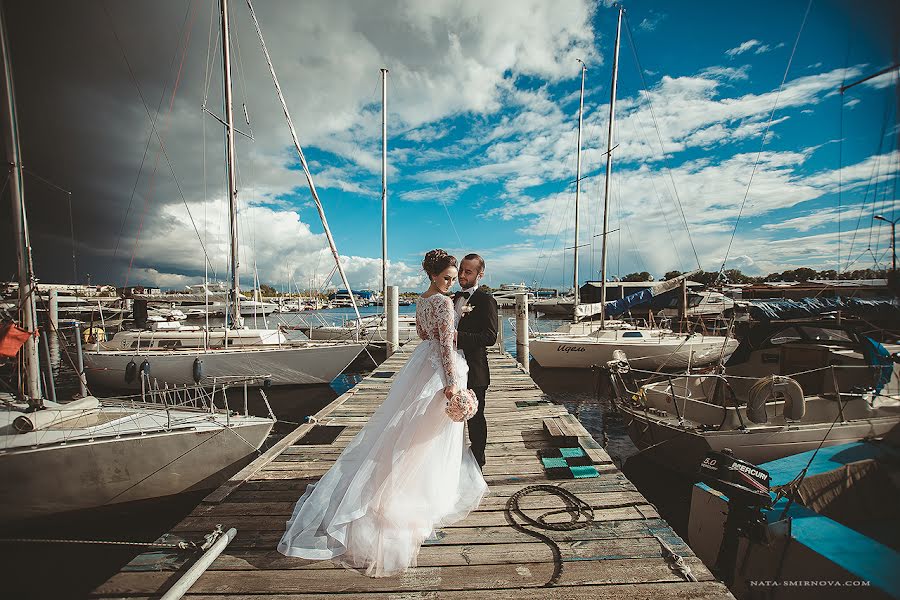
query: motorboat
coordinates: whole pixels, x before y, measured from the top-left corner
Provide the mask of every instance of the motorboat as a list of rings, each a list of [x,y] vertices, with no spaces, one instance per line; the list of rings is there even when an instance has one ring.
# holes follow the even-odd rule
[[[819,322],[762,324],[745,338],[722,370],[676,376],[634,368],[623,354],[608,365],[618,410],[628,419],[627,429],[632,440],[649,457],[679,470],[689,470],[709,450],[731,449],[735,457],[758,464],[818,447],[840,444],[883,435],[900,423],[900,366],[896,361],[898,345],[883,345],[843,325]]]
[[[762,597],[778,600],[800,597],[896,598],[900,585],[900,538],[897,534],[896,500],[900,491],[900,441],[895,432],[879,440],[868,439],[809,450],[756,465],[731,458],[727,453],[711,453],[704,457],[702,471],[720,470],[727,482],[701,474],[703,481],[692,486],[687,537],[692,549],[739,600]]]

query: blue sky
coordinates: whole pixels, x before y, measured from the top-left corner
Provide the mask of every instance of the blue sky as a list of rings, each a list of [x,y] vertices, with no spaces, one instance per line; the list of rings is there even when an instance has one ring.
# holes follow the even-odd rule
[[[616,9],[604,2],[525,0],[386,0],[375,4],[345,0],[269,1],[255,8],[353,287],[380,287],[380,67],[389,67],[389,278],[404,289],[422,289],[427,282],[419,267],[423,253],[438,246],[457,254],[479,251],[488,263],[486,282],[571,287],[576,136],[581,57],[587,65],[580,240],[580,280],[598,278],[607,123]],[[755,275],[792,268],[862,268],[889,263],[889,226],[871,220],[876,211],[894,217],[897,178],[896,70],[850,90],[841,101],[840,85],[892,65],[898,31],[896,3],[814,1],[798,40],[808,2],[628,2],[622,37],[609,228],[609,276],[646,270],[657,276],[673,269],[718,269],[728,251],[728,266]],[[60,71],[19,85],[26,138],[37,121],[55,137],[32,165],[74,193],[82,219],[102,225],[107,235],[87,235],[85,222],[75,224],[79,261],[100,279],[176,287],[203,280],[202,237],[215,278],[225,279],[227,248],[221,126],[199,108],[222,112],[215,2],[191,0],[180,3],[111,5],[111,16],[75,10],[43,25],[81,32],[59,38],[61,46],[43,58],[32,35],[13,40],[16,56],[33,57],[27,73]],[[243,285],[250,286],[254,265],[262,281],[281,287],[326,279],[333,265],[244,3],[233,3],[234,88],[239,126],[253,131],[254,140],[237,136]],[[164,99],[157,126],[180,182],[176,187],[144,109],[123,59],[124,52],[146,99]],[[68,243],[65,222],[38,238],[38,269],[48,269],[39,248]]]
[[[892,218],[897,168],[893,73],[847,92],[841,117],[840,81],[858,79],[890,64],[888,30],[880,31],[878,15],[862,16],[839,3],[813,3],[801,36],[764,146],[762,138],[807,6],[806,2],[737,4],[629,2],[621,47],[617,139],[620,151],[614,152],[613,199],[609,256],[611,276],[645,269],[659,276],[667,269],[693,269],[697,264],[678,206],[672,200],[673,181],[703,269],[718,270],[758,152],[763,152],[727,264],[753,274],[796,267],[835,268],[837,261],[838,166],[842,163],[841,267],[864,268],[875,265],[868,248],[885,264],[889,242],[883,224],[870,228],[874,205]],[[389,110],[390,259],[413,265],[427,248],[443,247],[452,252],[479,251],[487,257],[492,284],[515,281],[552,286],[570,285],[571,268],[561,251],[572,246],[575,146],[580,68],[574,60],[561,66],[571,74],[550,80],[506,70],[492,109],[454,113],[411,127]],[[598,276],[603,163],[616,10],[602,6],[593,8],[586,89],[581,242],[596,241],[595,247],[582,248],[581,279]],[[314,168],[327,169],[345,184],[321,191],[342,253],[376,257],[380,249],[379,176],[338,153],[309,148]],[[372,74],[373,96],[364,109],[378,121],[378,72]],[[314,210],[307,204],[299,213],[317,232]],[[378,139],[365,139],[361,151],[378,154]],[[667,152],[664,159],[652,117],[656,117]],[[295,206],[307,202],[302,193],[283,197]],[[645,100],[644,84],[649,90],[653,111]],[[643,80],[635,60],[635,49],[643,71]],[[628,215],[620,228],[618,215]]]

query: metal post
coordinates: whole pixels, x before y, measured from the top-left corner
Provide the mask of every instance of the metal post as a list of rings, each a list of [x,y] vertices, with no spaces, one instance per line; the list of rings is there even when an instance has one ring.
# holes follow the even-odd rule
[[[58,311],[59,303],[57,290],[50,290],[49,294],[48,313],[48,319],[51,326],[51,331],[55,333],[58,331],[58,322],[59,324]]]
[[[33,333],[37,332],[36,309],[34,294],[34,276],[29,234],[24,199],[24,187],[23,170],[18,128],[16,103],[9,43],[6,27],[4,7],[0,5],[0,51],[2,49],[4,94],[2,119],[5,131],[6,160],[8,165],[10,196],[12,208],[13,231],[16,238],[16,247],[19,290],[18,289],[19,309],[22,313],[21,324],[23,328]],[[22,350],[24,360],[25,382],[24,392],[34,406],[40,406],[41,393],[38,342],[35,337],[29,336]]]
[[[386,323],[386,359],[390,357],[399,347],[398,314],[399,310],[398,291],[398,286],[389,286],[386,288],[385,309],[387,314]]]
[[[387,272],[386,265],[388,256],[387,249],[387,126],[386,122],[387,116],[387,110],[386,106],[387,100],[387,77],[388,69],[382,67],[381,71],[382,79],[382,193],[382,302],[384,306],[385,319],[390,319],[387,307],[387,297],[388,291]],[[388,357],[393,350],[388,349]]]
[[[86,397],[88,393],[86,382],[86,378],[84,370],[84,360],[80,324],[76,322],[75,327],[76,360],[76,367],[79,380],[80,397]]]
[[[529,317],[528,310],[528,299],[525,293],[516,294],[516,338],[517,360],[524,368],[527,374],[529,371],[529,332],[528,321]]]
[[[579,209],[579,201],[581,181],[581,146],[583,119],[584,89],[585,85],[586,65],[579,59],[582,69],[578,130],[577,141],[576,170],[575,220],[574,243],[573,254],[574,252],[573,285],[574,295],[573,320],[578,322],[578,307],[580,299],[580,295],[578,271],[578,259]]]
[[[613,65],[613,72],[610,96],[610,110],[608,122],[608,139],[606,159],[606,166],[604,188],[604,202],[601,262],[601,315],[600,322],[601,328],[605,328],[606,312],[605,307],[606,297],[607,238],[610,189],[612,164],[612,156],[614,132],[615,113],[620,37],[622,18],[624,9],[620,7],[618,16]]]
[[[220,0],[222,35],[222,46],[224,81],[224,102],[226,129],[226,158],[228,177],[228,197],[231,247],[231,263],[232,277],[230,294],[232,303],[232,328],[241,328],[242,320],[240,305],[239,258],[237,202],[236,174],[233,117],[232,83],[230,57],[229,18],[227,0]]]
[[[213,545],[207,549],[205,553],[201,556],[193,566],[188,569],[180,579],[176,581],[168,591],[162,596],[161,600],[177,600],[181,598],[188,592],[190,588],[203,574],[206,570],[225,549],[237,534],[236,528],[230,528],[225,533],[220,535]]]
[[[891,221],[892,240],[891,244],[892,252],[892,272],[896,272],[897,255],[896,248],[896,230],[895,232],[896,225],[896,221]]]
[[[43,349],[44,361],[43,359],[45,374],[46,397],[52,402],[56,402],[55,384],[50,357],[50,353],[47,334],[45,329],[42,329],[40,333],[41,339],[41,345]]]

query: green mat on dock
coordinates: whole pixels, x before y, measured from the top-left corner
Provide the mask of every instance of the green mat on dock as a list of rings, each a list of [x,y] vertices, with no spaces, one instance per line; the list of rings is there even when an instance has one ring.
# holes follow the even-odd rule
[[[553,448],[540,450],[538,454],[540,458],[548,479],[574,479],[598,477],[599,473],[593,465],[592,461],[580,447],[574,448]]]

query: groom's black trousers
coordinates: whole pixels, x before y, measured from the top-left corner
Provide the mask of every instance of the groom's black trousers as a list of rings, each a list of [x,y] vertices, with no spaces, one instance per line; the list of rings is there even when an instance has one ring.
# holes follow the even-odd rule
[[[475,394],[478,400],[478,411],[472,418],[468,420],[468,431],[471,444],[471,449],[479,465],[484,467],[485,461],[485,453],[487,434],[487,425],[484,413],[485,405],[485,399],[487,387],[475,387],[471,388]]]

